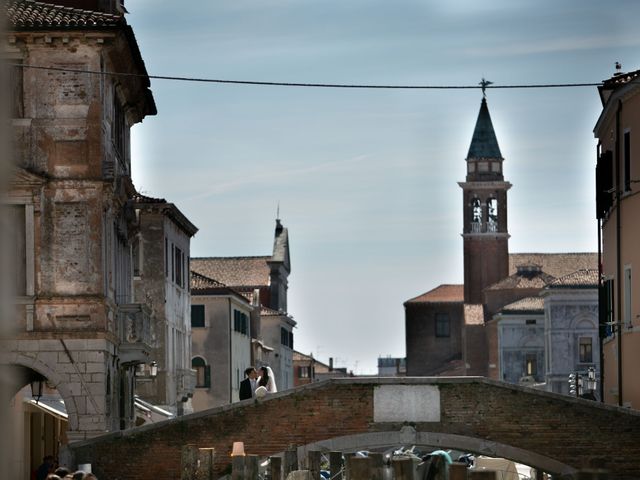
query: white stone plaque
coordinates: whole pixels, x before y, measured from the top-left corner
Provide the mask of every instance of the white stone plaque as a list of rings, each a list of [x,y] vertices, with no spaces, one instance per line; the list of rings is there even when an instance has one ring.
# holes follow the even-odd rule
[[[438,386],[434,385],[379,385],[374,388],[374,422],[439,422],[441,418],[440,395]]]

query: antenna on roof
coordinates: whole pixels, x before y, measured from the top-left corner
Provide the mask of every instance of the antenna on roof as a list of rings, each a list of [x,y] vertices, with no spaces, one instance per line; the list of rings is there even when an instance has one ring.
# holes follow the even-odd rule
[[[482,90],[483,98],[486,98],[486,88],[490,85],[494,83],[492,82],[487,80],[483,77],[480,83],[478,84],[480,85]]]

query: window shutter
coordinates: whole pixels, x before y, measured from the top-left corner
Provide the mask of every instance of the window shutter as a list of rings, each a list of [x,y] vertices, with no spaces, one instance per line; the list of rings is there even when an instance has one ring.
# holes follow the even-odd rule
[[[203,368],[205,368],[204,379],[204,387],[206,388],[210,388],[211,386],[211,369],[210,365],[207,365]]]

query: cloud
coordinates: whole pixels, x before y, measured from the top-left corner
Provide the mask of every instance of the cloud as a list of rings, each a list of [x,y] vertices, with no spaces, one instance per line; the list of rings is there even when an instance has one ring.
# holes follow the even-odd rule
[[[185,198],[185,201],[201,200],[207,198],[236,190],[242,190],[249,186],[263,183],[268,181],[275,180],[281,182],[286,179],[289,180],[293,177],[307,176],[311,174],[343,172],[358,169],[360,163],[369,158],[369,155],[360,155],[343,161],[343,159],[291,169],[276,169],[258,172],[258,173],[246,175],[240,172],[238,177],[203,187],[207,190]]]
[[[518,43],[503,43],[465,49],[461,52],[465,54],[473,56],[490,56],[494,57],[507,56],[529,55],[551,53],[564,53],[598,49],[611,48],[632,47],[640,45],[640,35],[612,35],[598,35],[574,37],[555,38],[532,42]]]

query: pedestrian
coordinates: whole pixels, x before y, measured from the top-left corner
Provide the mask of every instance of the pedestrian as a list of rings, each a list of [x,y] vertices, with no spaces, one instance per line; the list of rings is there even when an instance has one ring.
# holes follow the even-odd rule
[[[275,378],[271,367],[267,366],[262,366],[260,369],[261,374],[260,378],[258,382],[259,387],[264,387],[267,393],[277,393],[277,388]]]
[[[46,455],[43,459],[43,463],[37,468],[35,476],[35,480],[46,480],[48,475],[53,472],[54,466],[54,457],[51,455]]]
[[[253,397],[257,386],[257,379],[258,375],[256,369],[253,367],[248,367],[245,371],[245,379],[240,382],[239,399],[244,400],[249,399]]]

